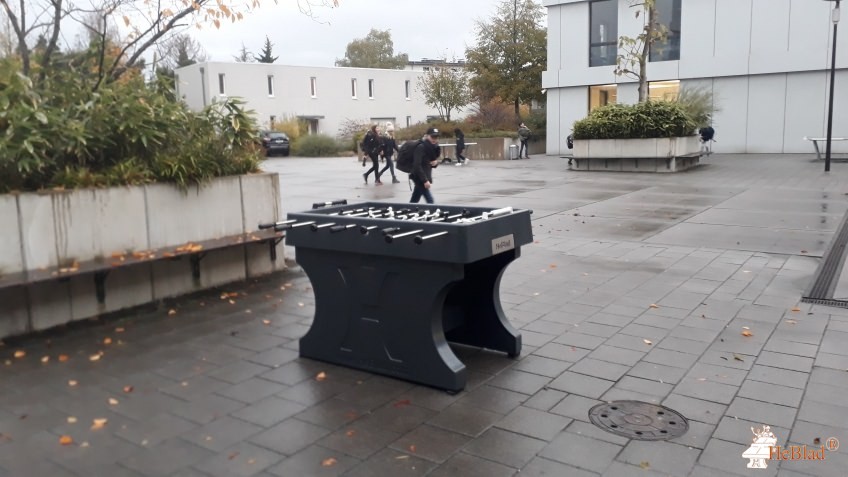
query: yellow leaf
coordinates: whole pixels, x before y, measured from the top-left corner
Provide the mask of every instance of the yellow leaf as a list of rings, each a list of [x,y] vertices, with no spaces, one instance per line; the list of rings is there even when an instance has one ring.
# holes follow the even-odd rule
[[[753,335],[752,332],[746,329],[741,332],[742,335],[746,337],[749,337]]]
[[[733,356],[734,360],[742,362],[744,362],[744,359],[739,354],[733,353]]]
[[[26,356],[26,352],[23,350],[16,350],[14,353],[14,357],[19,359],[24,357]]]
[[[128,26],[131,24],[130,18],[129,17],[125,15],[123,18],[125,25]]]
[[[267,326],[271,324],[271,321],[266,319],[261,321],[263,322],[262,323]]]
[[[174,309],[170,309],[168,312],[168,316],[171,316],[176,315],[177,311]]]
[[[351,429],[351,430],[346,431],[345,435],[348,437],[353,437],[356,433],[356,431]]]
[[[93,423],[91,429],[94,430],[100,429],[104,427],[107,423],[109,419],[103,418],[95,418],[94,420],[93,418]]]
[[[802,310],[798,307],[794,307],[790,310],[793,312],[799,312]]]
[[[318,381],[322,381],[326,379],[326,375],[324,371],[320,372],[316,375],[316,380]]]
[[[62,354],[58,356],[58,361],[61,362],[65,362],[69,360],[69,357],[66,355]]]
[[[118,399],[110,398],[109,397],[108,402],[111,405],[118,405],[119,403]]]
[[[643,461],[639,464],[641,468],[646,470],[650,468],[650,463],[647,461]]]
[[[68,382],[68,386],[73,387],[74,387],[78,385],[78,381],[74,380],[69,380]]]
[[[103,343],[104,345],[108,345],[112,343],[112,339],[110,337],[106,337],[105,339],[104,337]]]
[[[102,355],[99,353],[97,354],[91,355],[89,358],[90,361],[99,361]]]
[[[216,18],[213,22],[214,26],[215,24],[216,29],[219,29],[220,27],[220,21],[217,19]]]
[[[67,421],[69,424],[73,424],[77,422],[77,418],[72,416],[70,416],[67,419]]]
[[[167,8],[161,11],[161,13],[162,17],[165,18],[172,16],[173,16],[173,11]]]
[[[121,333],[125,331],[126,330],[122,327],[119,327],[115,328],[115,330],[116,333]]]
[[[408,446],[409,451],[413,453],[417,452],[416,451],[416,445],[412,444]]]
[[[123,392],[125,393],[129,393],[133,392],[134,388],[133,386],[129,385],[123,387]]]
[[[652,304],[651,303],[650,308],[654,308],[655,309],[660,307],[656,304]]]
[[[304,307],[304,303],[300,302],[298,304],[299,307]]]
[[[70,436],[64,435],[62,435],[59,439],[59,443],[64,446],[65,446],[73,444],[73,440]]]
[[[337,459],[331,457],[326,459],[324,459],[320,464],[324,467],[331,467],[337,464]]]
[[[45,356],[41,358],[41,362],[46,364],[47,363],[50,361],[50,357],[49,356]]]
[[[787,319],[786,322],[791,325],[793,325],[797,324],[797,321],[792,319]]]

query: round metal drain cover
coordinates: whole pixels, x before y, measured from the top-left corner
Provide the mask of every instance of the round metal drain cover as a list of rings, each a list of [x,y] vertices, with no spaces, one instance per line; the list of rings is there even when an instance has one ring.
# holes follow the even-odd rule
[[[639,401],[616,401],[607,403],[601,403],[591,408],[589,412],[589,420],[597,426],[611,433],[636,440],[665,440],[681,436],[687,432],[689,427],[688,422],[681,414],[669,408]]]

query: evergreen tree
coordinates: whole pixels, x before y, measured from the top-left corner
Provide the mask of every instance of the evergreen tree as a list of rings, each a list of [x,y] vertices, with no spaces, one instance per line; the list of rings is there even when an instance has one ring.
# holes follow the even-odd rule
[[[278,58],[278,56],[272,56],[272,51],[273,45],[270,41],[267,35],[265,42],[261,51],[261,55],[253,57],[258,63],[274,63]]]

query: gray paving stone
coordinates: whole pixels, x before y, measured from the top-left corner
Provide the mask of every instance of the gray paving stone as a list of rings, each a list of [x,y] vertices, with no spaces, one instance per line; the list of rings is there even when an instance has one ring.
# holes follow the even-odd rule
[[[712,437],[729,442],[737,443],[741,445],[750,445],[753,441],[754,437],[752,428],[757,429],[769,424],[756,421],[741,417],[736,418],[729,416],[724,416],[716,429]],[[779,443],[785,443],[789,437],[790,432],[787,428],[770,425],[772,431],[777,438]]]
[[[772,338],[765,345],[764,350],[774,352],[781,353],[787,355],[793,355],[800,362],[804,362],[809,361],[816,356],[820,349],[817,345],[797,342]]]
[[[717,424],[725,413],[727,406],[717,403],[702,400],[676,394],[672,394],[665,399],[661,404],[674,410],[681,414],[689,420],[694,420],[709,424]]]
[[[268,397],[286,390],[286,386],[260,378],[254,377],[215,392],[219,395],[248,404],[256,403]]]
[[[638,392],[643,394],[655,396],[663,398],[672,392],[673,387],[674,386],[668,383],[661,383],[656,381],[633,377],[631,376],[623,376],[612,388]]]
[[[703,423],[698,421],[692,420],[688,421],[689,427],[688,431],[683,435],[669,441],[689,447],[700,449],[704,449],[716,429],[715,425]]]
[[[634,317],[603,312],[599,312],[587,318],[584,322],[591,323],[595,323],[603,325],[618,327],[619,328],[624,327],[634,321]]]
[[[370,409],[356,404],[352,402],[346,401],[336,398],[332,398],[309,407],[295,416],[299,419],[328,429],[337,429],[369,413]]]
[[[808,374],[800,372],[766,366],[757,364],[751,370],[749,374],[748,379],[802,389],[806,388]]]
[[[626,445],[630,440],[630,439],[608,432],[590,423],[575,420],[566,428],[566,432],[598,440],[607,442],[621,446]]]
[[[267,428],[272,426],[306,409],[305,405],[273,396],[271,396],[251,405],[245,407],[231,414],[233,417]]]
[[[360,424],[373,428],[403,434],[417,427],[434,415],[436,411],[411,404],[411,402],[406,400],[401,400],[388,404],[372,413],[365,416],[357,421]]]
[[[840,355],[848,355],[848,347],[844,346],[847,341],[848,343],[848,332],[832,331],[827,331],[824,336],[821,342],[820,349],[821,352]]]
[[[674,392],[681,395],[724,404],[730,404],[733,400],[739,388],[737,386],[706,380],[706,378],[700,378],[686,377],[674,388]]]
[[[621,329],[621,334],[635,336],[641,338],[648,339],[651,341],[658,342],[664,338],[668,333],[669,329],[633,323]]]
[[[821,383],[840,387],[848,389],[848,382],[845,378],[845,371],[825,368],[814,367],[809,376],[809,381],[812,383]]]
[[[196,423],[168,414],[163,413],[137,423],[131,423],[122,425],[114,434],[137,445],[152,446],[156,446],[162,441],[176,437],[196,427]]]
[[[699,356],[660,348],[653,348],[644,358],[644,362],[667,365],[688,369],[692,367],[698,359]]]
[[[605,341],[604,345],[619,348],[627,349],[643,353],[649,351],[653,345],[653,341],[649,340],[652,344],[647,344],[643,338],[637,336],[621,334],[618,334]]]
[[[484,459],[461,452],[456,454],[431,472],[427,477],[454,477],[458,476],[469,477],[510,477],[514,474],[515,469]]]
[[[756,356],[738,353],[708,349],[699,359],[700,363],[708,364],[743,370],[749,370],[753,367]]]
[[[848,356],[838,355],[827,353],[823,353],[819,352],[814,363],[815,366],[842,370],[848,369]]]
[[[630,369],[628,366],[597,360],[590,358],[584,358],[569,368],[569,371],[608,380],[612,381],[616,381],[620,378]]]
[[[791,428],[793,422],[797,413],[797,409],[791,407],[751,400],[747,398],[737,397],[728,408],[726,414],[728,416],[742,418],[776,427]]]
[[[259,374],[268,372],[271,368],[250,362],[240,361],[216,369],[208,373],[210,377],[233,384],[242,382]]]
[[[648,462],[651,470],[670,475],[687,475],[694,466],[700,451],[669,442],[659,441],[652,442],[646,441],[630,441],[616,459],[616,460],[640,467],[643,462]]]
[[[661,383],[676,384],[686,373],[686,369],[660,364],[645,362],[638,363],[630,369],[627,375]]]
[[[597,348],[589,354],[589,357],[604,361],[631,366],[635,365],[638,361],[642,359],[645,354],[646,353],[637,351],[615,347],[614,346],[602,345]]]
[[[549,387],[555,389],[582,396],[592,398],[598,398],[612,386],[615,382],[607,380],[576,373],[570,371],[566,371],[548,385]]]
[[[618,333],[621,329],[620,327],[589,322],[584,322],[574,326],[574,330],[582,334],[604,338],[608,338]]]
[[[464,447],[464,452],[514,468],[520,468],[527,464],[548,443],[544,440],[538,439],[496,428],[491,428]]]
[[[398,439],[402,434],[381,429],[360,421],[356,421],[326,436],[317,442],[320,445],[363,460],[376,453]]]
[[[713,330],[681,325],[672,329],[668,336],[670,337],[681,338],[689,340],[698,341],[706,343],[710,343],[717,337],[720,332],[719,330]]]
[[[820,424],[806,421],[800,418],[795,421],[789,437],[789,441],[800,444],[806,444],[811,446],[816,445],[816,438],[820,442],[826,442],[829,437],[836,437],[842,444],[842,439],[840,436],[848,435],[848,423],[840,422],[841,427],[835,427],[836,420],[830,424]]]
[[[204,395],[190,402],[183,402],[169,409],[171,413],[202,425],[237,411],[245,406],[245,404],[231,399],[211,394]]]
[[[568,362],[534,355],[529,355],[524,357],[511,368],[517,371],[523,371],[536,374],[543,376],[552,378],[558,376],[572,365]]]
[[[798,419],[815,423],[827,425],[832,425],[833,423],[848,424],[843,418],[834,418],[834,416],[843,416],[848,415],[848,408],[844,407],[845,402],[844,398],[832,403],[817,402],[807,398],[805,394],[805,398],[802,402],[798,415]]]
[[[567,396],[558,404],[551,409],[550,412],[571,418],[577,420],[589,422],[588,413],[591,408],[602,401],[581,396],[572,394]]]
[[[504,415],[498,413],[456,403],[450,406],[430,420],[429,424],[440,427],[447,430],[474,437],[479,435],[492,425],[502,419]]]
[[[603,473],[612,463],[621,450],[621,446],[579,435],[566,432],[561,434],[540,452],[538,456],[597,473]]]
[[[371,477],[383,475],[412,476],[423,476],[433,468],[436,464],[430,462],[419,458],[413,454],[399,452],[395,450],[386,448],[382,450],[355,467],[344,475],[354,477]]]
[[[532,396],[521,405],[531,408],[543,411],[548,411],[561,401],[567,394],[566,392],[546,388],[541,390]]]
[[[323,381],[319,381],[312,379],[306,380],[287,388],[283,391],[277,394],[280,397],[304,404],[309,405],[316,404],[320,402],[337,396],[349,390],[353,384],[346,382],[333,380],[329,378]]]
[[[503,389],[487,385],[485,385],[467,393],[458,400],[456,404],[494,412],[500,414],[507,414],[518,406],[530,396],[524,394]]]
[[[752,475],[747,468],[747,462],[741,458],[742,454],[749,446],[729,442],[717,439],[711,439],[698,459],[698,463],[702,465],[721,472],[721,475]],[[765,469],[757,469],[757,475],[774,476],[777,474],[778,466],[770,465]],[[698,475],[711,475],[701,473]]]
[[[540,457],[534,457],[525,467],[520,470],[520,475],[523,477],[563,476],[576,477],[596,477],[598,474],[584,470],[548,459]]]
[[[265,431],[250,438],[250,442],[285,455],[292,455],[305,448],[331,432],[329,429],[317,426],[294,418],[290,418]]]
[[[267,468],[279,462],[284,456],[271,451],[245,442],[243,442],[224,450],[213,457],[206,459],[194,464],[196,468],[213,476],[242,477],[251,477],[261,472]]]
[[[606,341],[605,337],[596,336],[583,333],[579,331],[569,331],[554,339],[554,342],[559,344],[592,350],[598,347]],[[575,328],[575,330],[579,330],[579,328]]]
[[[339,452],[316,445],[312,445],[272,466],[268,469],[268,473],[280,477],[306,476],[323,477],[336,477],[342,475],[361,461]]]
[[[738,393],[740,397],[797,408],[800,406],[801,400],[804,392],[800,389],[761,382],[757,381],[749,380],[743,384]]]
[[[212,393],[226,388],[230,386],[229,383],[204,376],[197,376],[175,384],[171,385],[161,389],[161,391],[169,395],[188,401],[193,401]]]
[[[564,429],[572,420],[562,416],[527,407],[521,406],[514,410],[495,425],[498,428],[510,431],[519,434],[548,441],[552,439]]]
[[[123,466],[147,476],[167,476],[213,456],[213,452],[177,438],[162,442],[156,446],[141,449],[136,453],[125,458],[120,461]]]
[[[520,393],[530,395],[534,394],[544,387],[550,382],[551,378],[517,370],[508,370],[499,374],[489,381],[489,385]]]
[[[201,427],[184,433],[181,437],[198,446],[217,452],[221,452],[226,449],[239,443],[262,431],[262,428],[253,424],[230,417],[223,417]]]

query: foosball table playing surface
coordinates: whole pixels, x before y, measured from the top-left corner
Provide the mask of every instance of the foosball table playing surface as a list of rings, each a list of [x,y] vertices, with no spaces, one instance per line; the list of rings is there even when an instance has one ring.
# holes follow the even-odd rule
[[[371,202],[353,204],[337,201],[315,204],[313,210],[288,214],[286,221],[267,225],[286,232],[286,243],[295,247],[296,261],[310,278],[315,297],[315,313],[312,325],[299,344],[301,356],[395,377],[455,392],[465,388],[467,377],[466,366],[456,357],[448,342],[503,352],[514,358],[521,353],[521,336],[509,323],[500,304],[499,290],[501,277],[507,265],[519,256],[521,246],[532,242],[531,211],[508,207],[499,209],[447,205]]]

